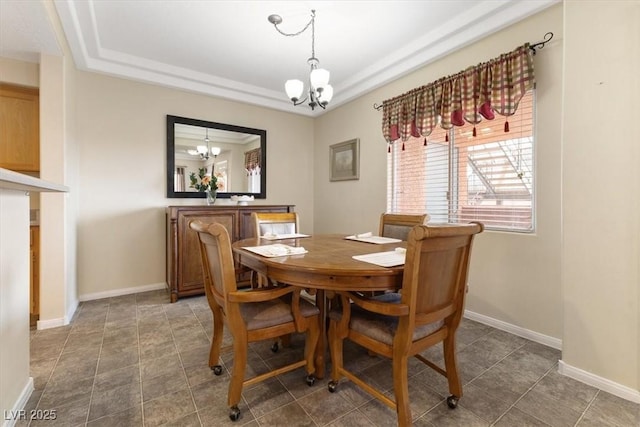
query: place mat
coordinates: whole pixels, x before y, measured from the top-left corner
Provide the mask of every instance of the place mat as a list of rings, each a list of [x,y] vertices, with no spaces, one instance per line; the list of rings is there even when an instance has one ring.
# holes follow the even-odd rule
[[[276,257],[303,254],[309,252],[303,247],[296,247],[280,244],[273,244],[269,245],[250,247],[243,247],[243,249],[253,252],[265,257]]]
[[[379,244],[397,243],[403,241],[395,238],[384,237],[380,236],[373,236],[371,232],[367,233],[357,234],[345,237],[345,239],[359,241],[368,243]]]
[[[298,233],[280,234],[278,234],[268,233],[260,237],[261,239],[272,240],[291,239],[295,238],[299,238],[310,237],[310,235],[302,234]]]
[[[405,261],[406,250],[403,248],[397,248],[393,251],[380,252],[362,255],[356,255],[351,258],[365,262],[377,265],[384,267],[392,267],[397,266],[404,265]]]

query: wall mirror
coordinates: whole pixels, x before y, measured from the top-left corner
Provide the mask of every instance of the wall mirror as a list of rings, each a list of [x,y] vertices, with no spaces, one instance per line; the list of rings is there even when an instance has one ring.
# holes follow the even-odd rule
[[[266,198],[266,130],[250,128],[175,116],[167,115],[167,198],[204,198],[205,194],[190,187],[190,174],[195,173],[197,177],[200,168],[205,168],[207,174],[215,175],[218,180],[217,198],[228,198],[234,195],[246,195],[258,198]]]

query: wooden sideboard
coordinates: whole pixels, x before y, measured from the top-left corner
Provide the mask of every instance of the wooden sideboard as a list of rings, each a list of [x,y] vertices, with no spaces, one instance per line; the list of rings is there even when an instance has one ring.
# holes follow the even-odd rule
[[[222,223],[228,231],[232,242],[254,236],[253,227],[251,217],[252,212],[293,212],[294,205],[256,205],[238,206],[234,205],[202,206],[170,206],[166,208],[167,241],[166,278],[171,295],[171,302],[175,302],[181,297],[186,296],[199,295],[204,293],[201,259],[197,234],[189,228],[189,223],[195,219],[207,223]]]

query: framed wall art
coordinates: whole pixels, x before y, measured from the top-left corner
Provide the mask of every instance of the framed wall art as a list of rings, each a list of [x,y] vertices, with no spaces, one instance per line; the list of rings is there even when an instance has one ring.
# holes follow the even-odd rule
[[[358,138],[335,144],[330,146],[330,181],[356,180],[359,179],[359,140]]]

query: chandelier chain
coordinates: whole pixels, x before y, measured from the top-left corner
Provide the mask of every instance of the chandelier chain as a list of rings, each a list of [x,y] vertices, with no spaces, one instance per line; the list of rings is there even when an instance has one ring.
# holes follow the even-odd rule
[[[315,17],[315,10],[312,10],[312,16],[310,20],[300,31],[293,33],[287,33],[278,28],[278,24],[274,23],[274,26],[279,33],[285,36],[290,37],[294,37],[299,35],[306,31],[309,27],[310,25],[314,24]],[[314,35],[314,25],[312,27],[312,38]]]

